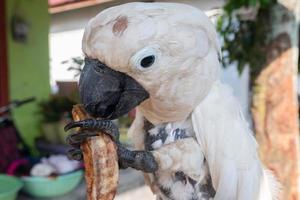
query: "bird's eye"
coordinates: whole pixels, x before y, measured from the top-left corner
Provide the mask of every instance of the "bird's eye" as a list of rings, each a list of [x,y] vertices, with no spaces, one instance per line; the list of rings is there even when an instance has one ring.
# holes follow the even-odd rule
[[[130,61],[132,65],[133,66],[140,71],[148,71],[152,69],[152,67],[157,66],[161,53],[159,49],[159,46],[155,45],[153,45],[145,47],[137,52],[132,56]]]
[[[151,66],[155,61],[155,56],[153,55],[149,55],[151,56],[147,56],[142,59],[140,63],[140,66],[144,68],[147,68]]]

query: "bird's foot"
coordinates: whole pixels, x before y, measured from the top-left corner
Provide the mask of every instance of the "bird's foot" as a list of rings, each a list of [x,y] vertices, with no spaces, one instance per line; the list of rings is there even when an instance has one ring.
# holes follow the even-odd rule
[[[65,127],[65,132],[73,128],[80,127],[82,132],[74,133],[70,134],[66,139],[67,143],[71,145],[75,149],[71,149],[68,153],[68,157],[75,160],[82,160],[83,156],[79,146],[88,138],[93,137],[98,135],[95,131],[100,131],[110,136],[117,146],[117,151],[119,160],[119,164],[121,168],[125,168],[130,167],[147,172],[153,172],[157,170],[158,166],[151,152],[147,151],[133,151],[129,150],[122,145],[119,140],[119,132],[117,127],[112,121],[108,120],[101,120],[89,119],[81,121],[72,122]]]
[[[77,128],[78,127],[88,133],[90,131],[99,131],[103,132],[111,137],[114,142],[115,140],[115,142],[119,140],[119,132],[117,126],[110,120],[101,120],[91,119],[87,119],[85,120],[74,122],[72,122],[65,126],[64,130],[67,131],[73,128]],[[79,137],[82,138],[84,140],[89,137],[98,135],[94,133],[95,134],[83,134]]]

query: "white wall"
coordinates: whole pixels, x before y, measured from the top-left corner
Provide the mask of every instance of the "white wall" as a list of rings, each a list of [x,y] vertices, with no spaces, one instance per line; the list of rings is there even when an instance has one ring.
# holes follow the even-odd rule
[[[102,10],[106,8],[124,1],[118,1],[111,3],[107,3],[100,6],[95,6],[66,12],[52,15],[51,18],[51,25],[49,38],[50,40],[51,73],[51,85],[55,88],[55,80],[65,81],[73,80],[74,73],[67,71],[68,65],[61,64],[62,61],[67,60],[73,57],[81,56],[81,40],[83,33],[83,27],[87,24],[88,20],[94,16]],[[231,66],[226,69],[223,69],[222,80],[232,86],[234,93],[239,99],[245,114],[248,116],[249,96],[248,88],[249,76],[249,70],[247,69],[243,72],[241,76],[238,73],[235,66]],[[224,0],[173,0],[172,2],[184,3],[192,5],[205,11],[216,8],[220,8],[224,4]],[[167,0],[160,0],[160,2],[170,2]]]
[[[72,81],[77,79],[74,79],[75,72],[69,71],[67,70],[70,64],[63,64],[62,62],[70,59],[74,57],[82,56],[81,45],[81,40],[83,33],[84,29],[76,29],[54,33],[50,33],[49,37],[50,43],[50,83],[53,91],[55,88],[55,81]]]

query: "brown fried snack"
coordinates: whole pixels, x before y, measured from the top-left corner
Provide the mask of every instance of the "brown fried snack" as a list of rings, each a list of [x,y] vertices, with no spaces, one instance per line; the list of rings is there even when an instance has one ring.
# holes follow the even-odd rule
[[[117,152],[117,148],[115,144],[109,136],[101,132],[97,132],[97,136],[91,137],[81,144],[81,149],[83,153],[83,157],[85,168],[85,177],[87,185],[87,200],[113,200],[116,194],[119,174],[119,170]],[[78,104],[73,107],[72,113],[74,121],[79,121],[92,118],[85,110],[81,105]]]

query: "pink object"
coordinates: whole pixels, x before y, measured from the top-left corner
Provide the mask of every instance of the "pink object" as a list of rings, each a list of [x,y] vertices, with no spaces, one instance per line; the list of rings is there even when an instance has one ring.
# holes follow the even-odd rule
[[[128,117],[132,119],[134,119],[136,114],[136,109],[131,110],[128,114]]]
[[[14,175],[14,174],[18,168],[19,167],[23,165],[28,165],[30,164],[28,160],[24,159],[19,159],[14,161],[9,165],[9,166],[7,170],[7,174],[10,175]]]

